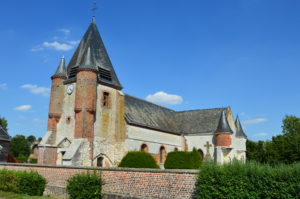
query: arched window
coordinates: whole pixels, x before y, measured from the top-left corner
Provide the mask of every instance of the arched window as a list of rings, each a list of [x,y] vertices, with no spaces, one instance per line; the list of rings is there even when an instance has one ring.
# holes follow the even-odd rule
[[[166,151],[164,146],[161,146],[160,149],[160,163],[164,163],[164,161],[166,158]]]
[[[140,150],[140,151],[144,152],[148,152],[148,146],[146,144],[142,144]]]
[[[204,155],[203,151],[200,149],[198,149],[198,153],[199,153],[202,159],[203,159]]]
[[[103,167],[103,162],[104,158],[102,157],[98,157],[97,160],[97,167]]]

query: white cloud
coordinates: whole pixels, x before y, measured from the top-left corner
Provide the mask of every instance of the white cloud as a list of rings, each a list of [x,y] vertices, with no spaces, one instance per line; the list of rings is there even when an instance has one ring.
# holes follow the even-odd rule
[[[7,88],[7,84],[5,83],[0,83],[0,90],[6,90]]]
[[[40,46],[35,46],[37,47],[33,47],[31,50],[32,52],[36,52],[44,50],[45,49]]]
[[[266,118],[258,118],[254,119],[248,120],[243,121],[243,124],[255,124],[262,123],[268,121]]]
[[[61,28],[63,29],[59,29],[56,31],[62,32],[66,35],[69,35],[71,31],[69,29]]]
[[[27,111],[31,109],[33,107],[30,105],[23,105],[16,107],[12,110],[19,111]]]
[[[28,89],[31,93],[36,94],[37,94],[45,96],[49,96],[50,92],[50,88],[44,87],[40,87],[36,85],[29,84],[25,84],[21,86],[21,88]]]
[[[72,45],[77,45],[80,41],[81,40],[72,40],[67,42]]]
[[[42,45],[47,48],[51,48],[59,51],[66,51],[70,50],[74,48],[74,45],[73,45],[66,43],[60,43],[56,41],[52,42],[47,42],[47,41],[42,44]]]
[[[162,91],[151,94],[146,97],[146,100],[155,103],[165,105],[172,105],[181,104],[183,102],[183,98],[181,96],[172,94],[169,94]]]
[[[264,133],[259,133],[252,135],[255,137],[263,137],[268,136],[268,133],[266,133],[262,132]]]

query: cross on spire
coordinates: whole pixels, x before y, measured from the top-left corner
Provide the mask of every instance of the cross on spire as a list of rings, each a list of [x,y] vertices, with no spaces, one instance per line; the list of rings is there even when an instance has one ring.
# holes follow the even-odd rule
[[[91,10],[92,10],[93,14],[93,19],[95,17],[95,13],[97,9],[97,4],[96,0],[93,0],[93,6]]]

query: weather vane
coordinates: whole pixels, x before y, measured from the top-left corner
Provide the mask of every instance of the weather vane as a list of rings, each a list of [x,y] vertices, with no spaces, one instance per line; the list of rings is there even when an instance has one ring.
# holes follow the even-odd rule
[[[93,3],[93,8],[91,9],[93,13],[93,17],[95,17],[95,13],[97,9],[97,4],[96,0],[94,0]]]

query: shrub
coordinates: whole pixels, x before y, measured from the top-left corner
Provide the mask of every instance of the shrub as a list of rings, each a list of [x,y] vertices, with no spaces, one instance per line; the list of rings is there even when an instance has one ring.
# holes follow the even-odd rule
[[[37,172],[17,171],[6,170],[4,169],[5,170],[0,170],[0,191],[19,193],[30,195],[38,195],[38,196],[43,194],[46,184],[46,180],[39,174]]]
[[[22,171],[18,171],[17,173],[19,184],[18,183],[19,189],[19,193],[26,194],[34,196],[39,196],[43,195],[44,190],[46,185],[46,180],[41,175],[36,172],[31,171],[31,172]]]
[[[21,154],[22,155],[20,155],[15,159],[23,163],[27,163],[28,157],[25,156]]]
[[[37,158],[30,158],[29,161],[29,163],[36,164],[37,164]]]
[[[75,175],[67,180],[67,191],[71,199],[101,199],[101,193],[102,181],[100,176],[95,173],[80,173]]]
[[[159,168],[151,154],[144,152],[140,152],[136,151],[134,152],[128,152],[126,156],[124,156],[119,165],[119,167],[136,168]]]
[[[176,151],[168,153],[164,166],[167,169],[199,169],[202,163],[202,158],[198,152],[198,151],[194,149],[192,152],[182,151]]]
[[[205,164],[200,171],[197,184],[197,198],[214,198],[218,199],[227,198],[300,198],[300,164],[292,165],[283,165],[272,167],[252,162],[245,164],[234,162],[233,163],[221,166],[214,164]]]

